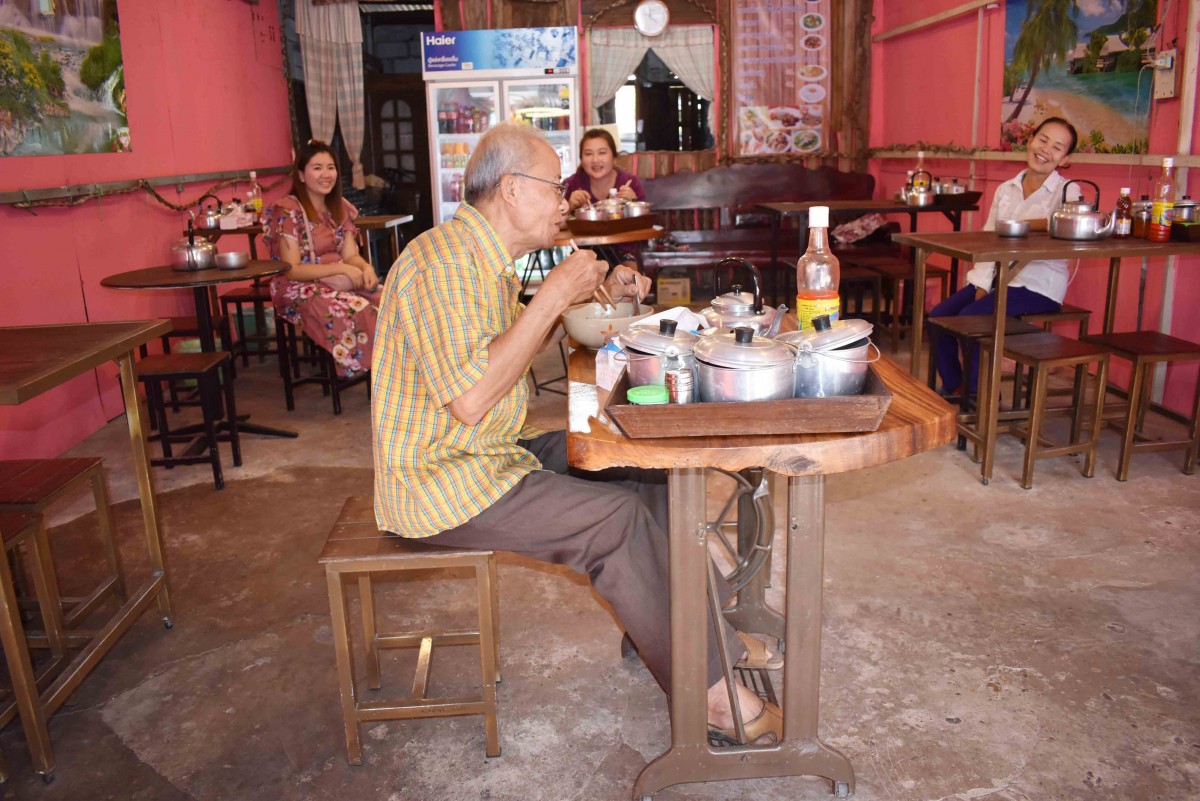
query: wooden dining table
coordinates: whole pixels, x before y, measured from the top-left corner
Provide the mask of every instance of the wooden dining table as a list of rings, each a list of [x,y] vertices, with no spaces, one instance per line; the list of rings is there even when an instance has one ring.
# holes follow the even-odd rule
[[[803,253],[807,247],[807,218],[809,209],[815,206],[829,207],[831,215],[846,214],[908,214],[910,221],[910,231],[917,231],[919,214],[941,213],[952,225],[954,231],[961,231],[963,213],[980,210],[977,203],[966,202],[955,195],[943,195],[944,200],[931,206],[915,207],[896,199],[871,199],[765,203],[755,206],[771,215],[771,265],[776,264],[779,252],[779,235],[782,219],[795,216],[801,220],[798,230],[798,252]],[[951,264],[951,280],[952,292],[958,287],[958,262],[954,259]],[[772,305],[778,305],[778,276],[774,277],[772,284]],[[914,282],[914,286],[923,286],[922,282]]]
[[[681,783],[782,776],[816,775],[829,779],[840,796],[854,791],[854,770],[847,756],[818,739],[825,522],[824,477],[897,461],[950,442],[955,430],[954,411],[946,402],[891,361],[883,359],[874,366],[894,397],[877,430],[865,433],[723,436],[628,439],[611,422],[597,418],[607,401],[607,391],[595,388],[595,353],[576,348],[569,358],[569,409],[568,454],[571,467],[594,471],[622,465],[668,471],[672,672],[670,693],[671,747],[642,770],[633,787],[633,799],[646,799],[665,787]],[[741,592],[756,591],[757,598],[737,598],[743,616],[727,620],[740,629],[778,635],[786,645],[783,694],[785,738],[775,745],[714,748],[708,744],[706,706],[707,569],[706,472],[711,467],[733,472],[760,467],[787,479],[785,606],[782,631],[771,630],[773,616],[762,597],[766,581],[753,582]],[[746,414],[754,414],[753,403],[746,403]]]
[[[1003,354],[1007,302],[1007,286],[1030,261],[1048,259],[1108,259],[1109,267],[1103,327],[1105,333],[1112,332],[1115,320],[1119,270],[1125,257],[1162,257],[1182,255],[1200,256],[1200,242],[1173,241],[1158,243],[1136,238],[1083,241],[1056,239],[1043,232],[1036,232],[1023,237],[1001,237],[995,232],[975,232],[910,233],[893,235],[893,241],[911,246],[916,251],[915,286],[923,286],[928,256],[935,253],[972,263],[997,262],[994,286],[996,293],[992,353]],[[1000,376],[1003,359],[991,359],[988,383],[989,397],[981,399],[979,406],[979,426],[984,440],[981,464],[981,479],[986,485],[992,476],[997,427],[989,422],[997,419],[1000,393]],[[913,310],[911,373],[917,377],[920,373],[925,311],[922,303],[915,303]]]
[[[0,714],[3,721],[14,703],[21,717],[35,770],[49,781],[56,765],[46,722],[149,606],[156,602],[165,627],[172,627],[172,612],[153,477],[149,467],[146,426],[138,390],[133,351],[170,330],[169,320],[150,320],[0,328],[0,405],[19,405],[109,361],[117,360],[142,515],[142,527],[150,565],[149,577],[137,588],[128,588],[124,602],[99,630],[89,632],[69,631],[66,635],[67,644],[81,649],[49,685],[39,690],[26,647],[26,632],[10,581],[0,588],[0,636],[13,687],[14,700]]]
[[[236,269],[211,268],[203,270],[177,270],[168,265],[133,270],[109,276],[101,280],[101,285],[109,288],[133,290],[188,289],[192,291],[201,348],[204,352],[215,352],[217,348],[212,323],[215,312],[210,305],[209,288],[221,284],[270,277],[286,271],[290,267],[286,262],[271,260],[250,260],[246,266]],[[254,434],[291,438],[298,437],[297,432],[252,423],[239,417],[238,434]],[[219,412],[213,416],[223,437],[228,437],[227,423]],[[179,429],[176,433],[188,433],[187,427]]]

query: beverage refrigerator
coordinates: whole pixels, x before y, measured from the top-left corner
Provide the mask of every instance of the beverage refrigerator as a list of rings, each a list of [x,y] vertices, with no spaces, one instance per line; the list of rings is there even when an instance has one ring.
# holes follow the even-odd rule
[[[462,197],[462,176],[468,160],[483,132],[499,122],[517,122],[539,128],[559,156],[563,179],[576,170],[579,136],[577,38],[576,27],[556,27],[448,32],[427,32],[422,35],[423,78],[426,82],[430,136],[432,185],[435,223],[450,219]]]

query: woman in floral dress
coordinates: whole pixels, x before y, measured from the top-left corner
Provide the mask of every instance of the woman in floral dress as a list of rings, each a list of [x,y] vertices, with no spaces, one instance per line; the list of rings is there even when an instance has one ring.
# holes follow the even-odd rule
[[[370,369],[381,287],[373,266],[359,253],[355,220],[359,211],[343,198],[333,152],[327,144],[313,140],[299,150],[293,169],[291,193],[268,208],[264,214],[264,240],[273,258],[291,264],[289,271],[273,278],[270,286],[276,315],[300,327],[312,341],[330,352],[341,376],[351,376]]]

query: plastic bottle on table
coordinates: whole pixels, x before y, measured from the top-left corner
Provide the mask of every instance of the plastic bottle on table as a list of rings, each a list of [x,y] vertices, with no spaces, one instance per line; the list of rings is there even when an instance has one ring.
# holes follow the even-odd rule
[[[1170,238],[1170,231],[1173,212],[1175,189],[1172,172],[1173,164],[1173,158],[1163,158],[1163,172],[1155,182],[1151,196],[1152,203],[1151,214],[1146,236],[1147,240],[1155,242],[1167,242]]]
[[[810,207],[808,215],[809,239],[807,250],[797,262],[797,291],[796,310],[798,326],[802,330],[810,328],[815,317],[827,314],[832,321],[838,319],[840,310],[840,297],[838,293],[840,278],[840,263],[828,248],[829,206]]]

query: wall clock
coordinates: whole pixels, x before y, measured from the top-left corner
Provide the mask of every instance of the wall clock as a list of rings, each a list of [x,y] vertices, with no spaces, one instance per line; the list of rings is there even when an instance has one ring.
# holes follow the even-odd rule
[[[641,0],[636,7],[634,13],[634,26],[643,35],[652,37],[661,35],[666,29],[669,22],[669,10],[664,0]]]

